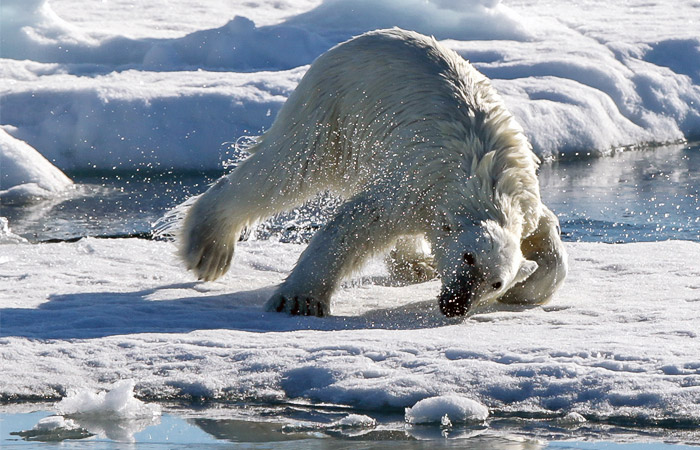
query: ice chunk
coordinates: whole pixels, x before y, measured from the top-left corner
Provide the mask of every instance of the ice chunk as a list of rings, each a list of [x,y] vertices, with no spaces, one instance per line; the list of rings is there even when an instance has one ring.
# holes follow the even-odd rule
[[[580,424],[586,422],[585,417],[579,413],[575,412],[570,412],[560,419],[560,423],[567,425],[573,425]]]
[[[332,423],[330,428],[371,428],[376,426],[376,420],[368,416],[364,415],[353,414],[349,414],[349,415]]]
[[[136,383],[132,380],[124,380],[115,384],[110,391],[96,393],[90,390],[82,390],[69,395],[58,403],[57,408],[63,415],[74,416],[88,415],[92,417],[112,417],[116,419],[134,419],[161,415],[161,410],[159,406],[154,404],[147,404],[135,398],[133,390]]]
[[[58,442],[70,439],[72,440],[83,439],[94,435],[83,428],[73,420],[56,415],[43,418],[30,430],[15,432],[11,432],[10,435],[16,435],[21,437],[27,441],[50,442]]]
[[[33,428],[34,430],[41,431],[48,431],[58,429],[64,429],[68,430],[77,429],[79,426],[74,420],[70,419],[66,419],[65,417],[57,415],[53,415],[41,419]]]
[[[437,423],[446,423],[483,422],[489,415],[488,408],[482,404],[474,400],[458,395],[446,395],[442,396],[432,397],[419,401],[411,408],[407,408],[405,414],[405,419],[407,423],[412,424]]]

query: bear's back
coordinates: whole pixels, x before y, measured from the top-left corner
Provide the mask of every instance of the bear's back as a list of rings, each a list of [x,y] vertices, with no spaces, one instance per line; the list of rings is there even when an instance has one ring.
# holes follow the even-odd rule
[[[414,115],[419,110],[424,117],[439,116],[443,119],[454,120],[455,111],[467,109],[472,114],[486,106],[479,97],[490,96],[492,91],[488,80],[457,54],[441,45],[433,38],[409,31],[395,28],[366,33],[334,47],[315,61],[300,84],[297,91],[307,95],[303,103],[311,105],[330,103],[349,115],[362,112],[368,120],[385,119],[390,115],[396,116],[406,112]]]
[[[535,171],[538,163],[520,127],[508,111],[488,80],[455,52],[442,46],[434,38],[395,28],[370,32],[338,45],[319,57],[311,66],[279,113],[275,122],[261,139],[270,166],[284,165],[301,168],[304,179],[316,189],[331,189],[347,197],[374,184],[387,187],[394,197],[414,198],[416,192],[429,192],[426,197],[441,198],[448,193],[461,203],[480,202],[474,208],[494,211],[493,204],[502,195],[514,199],[519,211],[535,208],[539,197]],[[535,224],[527,223],[526,228],[531,229]]]
[[[319,57],[311,66],[280,111],[274,124],[260,140],[276,148],[294,148],[302,157],[320,164],[329,159],[342,171],[348,167],[365,168],[364,173],[376,173],[373,169],[393,170],[393,166],[406,163],[412,156],[407,154],[419,143],[444,150],[447,141],[464,142],[465,138],[478,134],[487,116],[493,116],[491,109],[496,109],[510,117],[486,78],[454,52],[440,45],[435,39],[416,33],[395,28],[369,32],[338,45]],[[484,151],[470,146],[469,150],[479,158]],[[389,161],[396,156],[400,161]]]

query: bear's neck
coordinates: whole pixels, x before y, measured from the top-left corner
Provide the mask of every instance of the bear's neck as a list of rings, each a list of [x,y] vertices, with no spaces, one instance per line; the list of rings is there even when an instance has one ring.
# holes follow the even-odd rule
[[[472,153],[461,152],[459,147],[448,157],[440,156],[431,164],[427,164],[423,177],[436,180],[430,188],[428,206],[434,212],[441,214],[459,211],[478,222],[492,220],[524,239],[536,229],[540,213],[540,194],[536,172],[539,161],[530,148],[524,135],[515,129],[511,136],[501,136],[500,146],[494,150],[483,151],[482,141],[478,143],[472,142],[462,146],[472,148]],[[450,170],[445,173],[444,169],[441,177],[433,178],[436,172],[428,166],[450,164]]]

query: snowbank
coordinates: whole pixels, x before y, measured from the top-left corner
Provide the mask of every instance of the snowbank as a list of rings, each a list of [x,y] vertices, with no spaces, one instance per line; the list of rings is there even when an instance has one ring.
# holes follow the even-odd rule
[[[70,179],[33,148],[24,142],[14,138],[4,130],[0,128],[0,204],[22,204],[31,203],[53,197],[60,193],[73,184]]]
[[[624,7],[605,3],[605,7],[524,1],[508,6],[497,0],[377,2],[345,0],[294,2],[237,2],[222,4],[220,14],[201,11],[196,4],[155,2],[153,11],[136,10],[130,19],[117,5],[96,4],[85,19],[76,12],[85,8],[73,0],[54,0],[75,25],[59,17],[49,1],[3,1],[3,57],[0,61],[0,100],[3,104],[3,124],[16,127],[16,135],[63,169],[98,169],[146,167],[219,169],[231,142],[243,135],[257,135],[270,125],[278,109],[312,60],[336,43],[369,29],[396,25],[435,35],[470,60],[492,80],[526,130],[537,153],[544,157],[583,152],[605,153],[616,147],[671,141],[700,136],[700,39],[691,32],[700,21],[700,11],[691,0],[678,1],[670,9],[662,3],[634,2]],[[101,28],[103,23],[113,23],[114,17],[122,17],[119,28],[113,26],[111,35]],[[165,30],[148,31],[155,21]],[[201,14],[187,24],[180,18]],[[202,29],[192,30],[191,23],[201,23]]]
[[[46,0],[4,0],[0,6],[0,53],[3,58],[22,59],[29,59],[41,61],[47,58],[51,59],[50,55],[59,55],[66,52],[64,46],[72,48],[97,46],[98,41],[90,38],[78,27],[72,25],[59,17]]]
[[[434,36],[438,39],[477,40],[511,40],[522,41],[531,39],[533,35],[526,22],[514,11],[498,0],[387,0],[380,2],[369,0],[326,0],[315,9],[287,20],[284,24],[301,28],[325,37],[335,42],[339,42],[372,29],[389,28],[395,26]]]
[[[443,318],[437,307],[438,281],[403,287],[386,287],[386,271],[376,262],[344,286],[334,303],[335,316],[321,319],[286,316],[262,311],[262,306],[276,285],[283,280],[304,246],[260,241],[242,242],[232,269],[221,281],[206,283],[190,282],[173,255],[175,247],[162,241],[86,239],[73,243],[4,246],[1,266],[5,282],[0,297],[0,360],[3,367],[0,399],[60,398],[77,389],[104,391],[121,379],[134,379],[136,395],[155,400],[178,399],[267,400],[298,399],[354,406],[360,409],[402,411],[422,400],[446,395],[477,400],[494,414],[507,413],[543,415],[577,413],[591,420],[620,417],[651,424],[664,419],[700,425],[700,366],[696,318],[700,315],[698,243],[676,241],[632,244],[569,244],[571,275],[552,303],[546,307],[482,312],[463,321]],[[451,401],[441,402],[431,417],[446,413]]]
[[[259,69],[287,69],[306,64],[333,45],[368,30],[396,26],[444,38],[449,37],[462,40],[483,39],[506,39],[525,40],[531,37],[529,30],[516,16],[514,12],[496,0],[471,0],[467,2],[451,0],[372,1],[368,0],[328,0],[311,10],[289,18],[285,22],[259,27],[249,18],[237,15],[221,26],[208,29],[192,31],[184,36],[170,39],[143,38],[137,39],[123,35],[130,30],[122,28],[116,36],[95,32],[90,33],[60,18],[47,0],[6,0],[2,7],[3,58],[26,59],[47,63],[94,64],[117,66],[143,64],[146,69],[173,70],[188,66],[242,70]],[[281,9],[270,5],[260,4],[259,9]],[[182,5],[185,11],[194,5]]]
[[[165,170],[169,168],[192,170],[219,168],[231,157],[232,145],[239,136],[259,134],[260,128],[272,123],[274,115],[303,74],[303,70],[297,69],[278,73],[238,74],[222,74],[210,72],[148,72],[133,70],[90,77],[81,77],[64,74],[41,76],[32,75],[30,81],[18,81],[9,89],[0,88],[0,100],[3,106],[2,120],[16,125],[16,137],[31,143],[64,170],[102,170],[144,168]]]

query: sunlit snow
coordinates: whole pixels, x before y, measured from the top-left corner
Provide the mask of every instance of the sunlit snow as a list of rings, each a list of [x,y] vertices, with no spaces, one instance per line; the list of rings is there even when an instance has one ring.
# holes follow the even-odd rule
[[[209,283],[190,282],[175,259],[173,244],[130,239],[114,240],[85,239],[74,243],[48,244],[16,244],[3,246],[0,352],[4,364],[2,399],[59,398],[76,389],[104,390],[120,379],[136,380],[136,394],[153,399],[187,398],[276,400],[293,397],[349,405],[368,410],[411,407],[421,399],[443,395],[461,395],[499,411],[574,412],[590,417],[629,416],[648,420],[663,417],[697,421],[700,411],[698,406],[700,358],[696,348],[700,262],[697,258],[700,244],[676,241],[619,245],[599,244],[569,244],[571,275],[551,305],[532,309],[483,312],[463,321],[443,318],[437,307],[438,281],[403,287],[383,286],[384,266],[372,263],[365,273],[347,283],[334,301],[335,316],[321,319],[292,317],[262,311],[262,306],[276,284],[284,278],[303,246],[260,241],[242,243],[232,270],[220,281]]]

